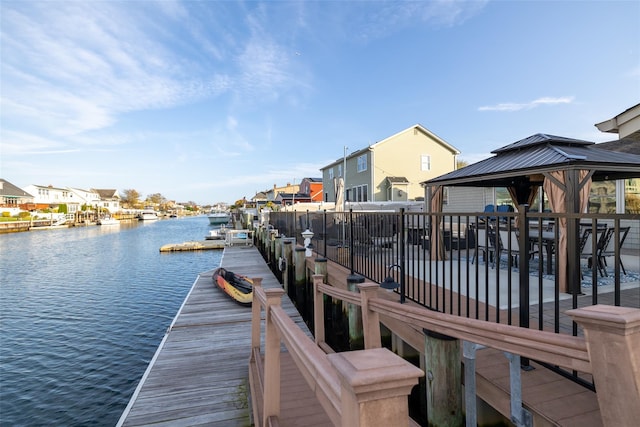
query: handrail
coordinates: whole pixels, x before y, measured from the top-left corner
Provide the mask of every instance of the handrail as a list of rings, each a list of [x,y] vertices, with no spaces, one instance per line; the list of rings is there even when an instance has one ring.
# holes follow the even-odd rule
[[[334,424],[339,425],[340,415],[340,381],[335,370],[329,361],[327,356],[291,319],[281,306],[271,307],[272,318],[277,326],[282,340],[307,382],[313,389],[321,404]]]
[[[586,341],[582,338],[556,334],[551,332],[520,328],[516,326],[495,323],[452,315],[428,310],[379,298],[371,298],[369,302],[369,309],[382,315],[433,331],[467,341],[548,363],[587,373],[592,373],[592,368],[587,350]]]
[[[424,375],[422,371],[386,349],[380,347],[367,350],[332,354],[325,354],[295,323],[281,306],[281,298],[285,291],[279,288],[263,290],[260,278],[255,278],[252,311],[252,347],[250,363],[250,378],[255,419],[259,426],[279,425],[280,401],[280,350],[283,343],[332,423],[337,426],[343,425],[366,427],[386,426],[391,422],[398,422],[402,425],[409,424],[407,397],[419,377]],[[262,367],[260,347],[261,310],[265,311],[265,361]],[[378,414],[374,417],[366,416],[367,413]],[[262,403],[262,414],[257,407]]]
[[[328,360],[327,356],[291,319],[281,306],[269,305],[267,301],[267,296],[264,289],[259,285],[254,287],[254,310],[257,302],[264,311],[268,311],[282,341],[307,382],[311,387],[329,417],[335,425],[340,425],[340,382],[334,369]],[[260,357],[259,338],[257,345],[253,342],[252,358],[259,362]]]
[[[552,364],[586,373],[592,373],[585,338],[556,334],[551,332],[523,328],[511,325],[500,324],[428,310],[422,307],[407,305],[381,298],[370,298],[368,308],[381,316],[385,316],[452,337]],[[359,306],[363,304],[359,293],[337,288],[320,282],[316,288],[324,294]]]

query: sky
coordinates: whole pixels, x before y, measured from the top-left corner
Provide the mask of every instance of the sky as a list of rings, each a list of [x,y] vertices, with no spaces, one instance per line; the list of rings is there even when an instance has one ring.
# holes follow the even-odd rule
[[[159,193],[169,200],[210,204],[254,197],[257,192],[322,175],[320,169],[348,153],[362,149],[419,123],[460,151],[460,160],[472,163],[490,156],[493,150],[540,132],[596,142],[617,139],[617,135],[600,132],[594,125],[611,118],[640,102],[640,1],[634,1],[230,1],[0,1],[0,177],[22,188],[31,184],[61,187],[137,190],[142,196]]]

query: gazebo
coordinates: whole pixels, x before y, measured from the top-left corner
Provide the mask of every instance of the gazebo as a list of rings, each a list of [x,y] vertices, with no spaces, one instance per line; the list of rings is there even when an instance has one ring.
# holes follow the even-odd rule
[[[537,194],[538,187],[542,187],[548,199],[552,212],[575,214],[586,212],[591,182],[598,181],[634,178],[640,178],[640,155],[600,149],[592,142],[545,134],[536,134],[493,151],[495,156],[422,183],[426,189],[427,208],[434,213],[442,211],[442,188],[446,186],[487,187],[507,187],[515,206],[531,205]],[[558,254],[567,254],[557,256],[560,275],[559,280],[561,291],[579,292],[579,278],[578,221],[568,221],[563,217],[559,222],[560,236],[556,250]],[[432,226],[432,235],[438,231],[437,221]],[[435,238],[431,242],[435,250]],[[567,284],[573,288],[568,290]]]

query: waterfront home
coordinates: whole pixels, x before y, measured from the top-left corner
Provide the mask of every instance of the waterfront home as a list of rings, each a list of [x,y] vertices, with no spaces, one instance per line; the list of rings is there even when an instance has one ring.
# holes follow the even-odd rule
[[[7,208],[18,208],[27,210],[26,208],[33,204],[34,197],[30,194],[4,179],[0,179],[0,207]]]
[[[120,211],[120,197],[116,189],[93,189],[93,191],[98,194],[100,198],[98,203],[98,207],[109,212],[115,212]]]
[[[386,138],[349,154],[345,153],[343,157],[321,168],[323,185],[324,201],[336,201],[338,195],[333,180],[343,178],[345,201],[356,202],[400,201],[419,200],[423,195],[421,182],[456,169],[457,159],[460,151],[421,125],[417,124]]]

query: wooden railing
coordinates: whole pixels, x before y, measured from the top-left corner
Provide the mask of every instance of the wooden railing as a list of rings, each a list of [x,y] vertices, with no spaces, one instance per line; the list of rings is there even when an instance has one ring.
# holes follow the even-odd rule
[[[278,426],[280,415],[280,360],[281,342],[285,345],[303,376],[331,421],[335,426],[373,427],[395,425],[409,425],[407,396],[423,372],[386,349],[380,347],[368,350],[329,354],[323,351],[294,323],[281,306],[281,299],[284,294],[282,289],[262,289],[260,279],[254,279],[254,298],[252,308],[252,351],[250,363],[250,382],[255,424],[261,426]],[[262,362],[261,339],[261,313],[264,309],[265,314],[264,363]]]
[[[585,331],[583,338],[466,318],[399,303],[378,296],[378,285],[370,282],[356,285],[359,292],[351,292],[322,283],[324,275],[313,275],[314,296],[315,344],[302,332],[280,307],[279,302],[284,291],[280,289],[263,291],[259,286],[254,293],[253,318],[253,346],[252,363],[260,363],[260,311],[262,306],[266,311],[264,380],[261,384],[264,412],[262,425],[268,425],[270,417],[277,417],[280,403],[273,400],[279,398],[279,368],[280,338],[284,343],[335,425],[374,426],[387,424],[345,424],[344,387],[339,391],[339,384],[345,382],[336,366],[338,358],[351,352],[326,355],[325,349],[324,312],[323,298],[324,294],[361,308],[365,351],[383,350],[380,343],[380,318],[396,319],[417,328],[426,330],[542,362],[593,375],[598,387],[597,395],[604,426],[631,425],[640,418],[640,309],[598,305],[572,310],[567,312]],[[396,418],[393,425],[407,425]]]

